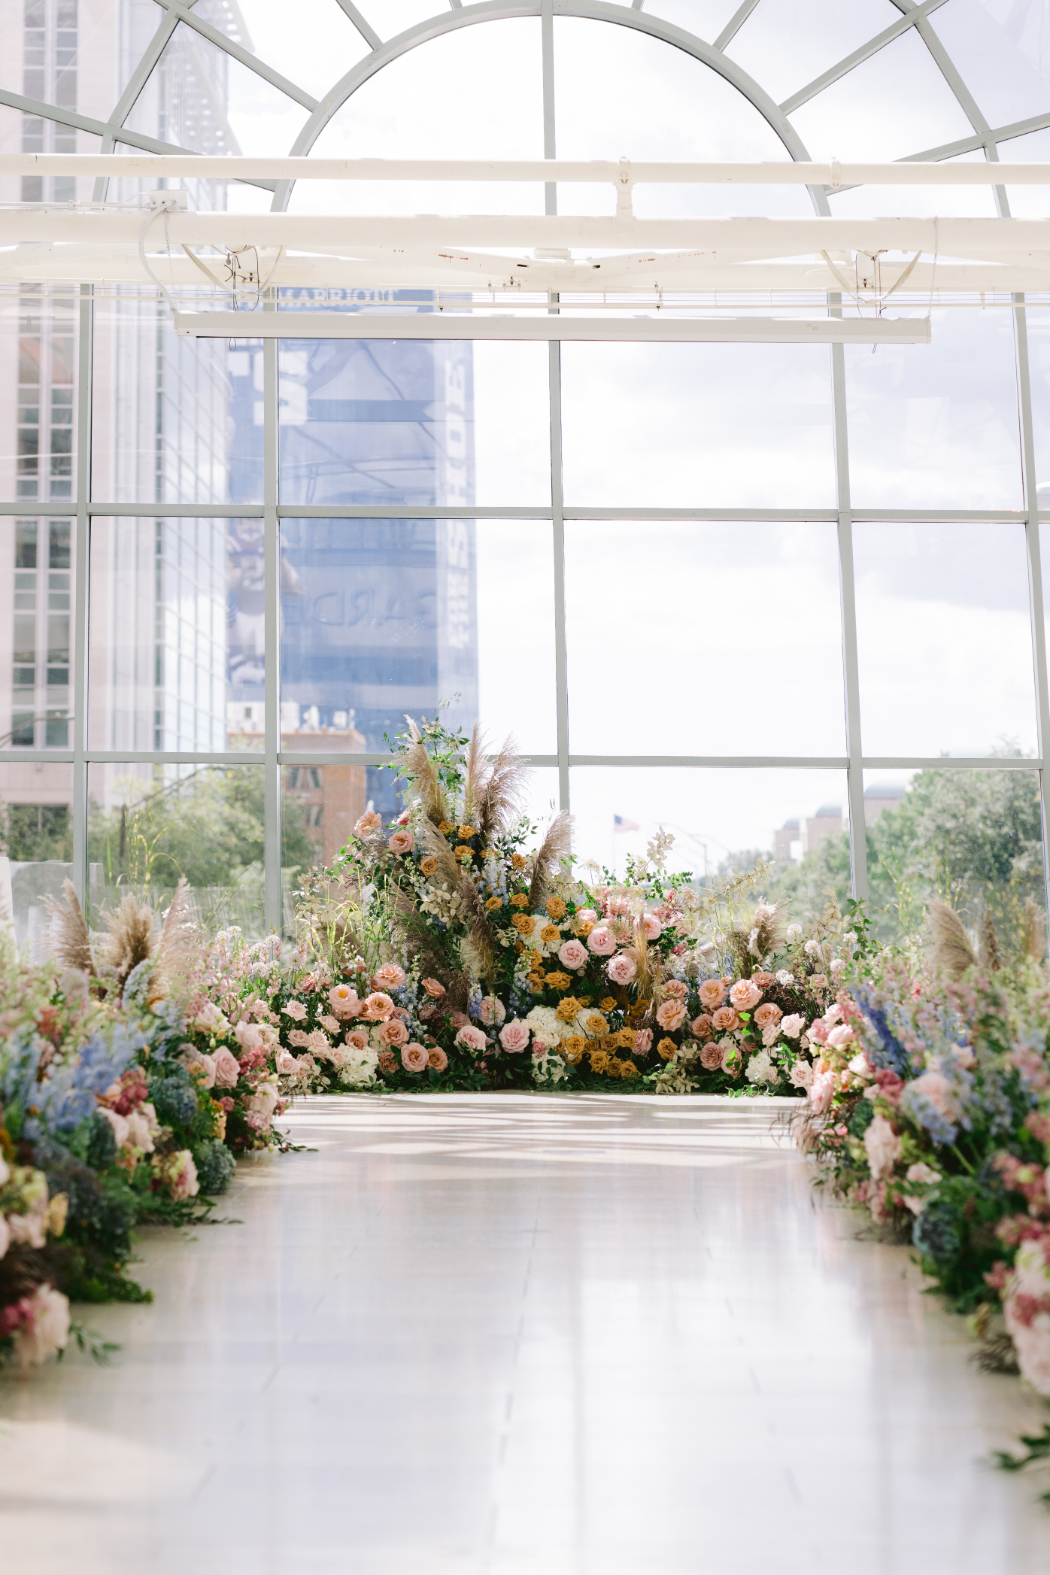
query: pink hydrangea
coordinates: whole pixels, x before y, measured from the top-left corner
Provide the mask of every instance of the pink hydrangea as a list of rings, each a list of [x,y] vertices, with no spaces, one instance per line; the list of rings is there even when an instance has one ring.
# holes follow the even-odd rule
[[[811,1108],[817,1113],[821,1113],[827,1109],[830,1104],[835,1090],[833,1073],[829,1072],[821,1072],[815,1074],[809,1087],[808,1098]]]
[[[530,1036],[530,1030],[526,1024],[519,1020],[512,1020],[504,1025],[499,1034],[499,1038],[504,1050],[510,1053],[518,1053],[524,1051],[528,1044]]]
[[[635,960],[627,953],[619,952],[610,959],[606,970],[609,978],[615,985],[626,986],[636,976],[637,968]]]
[[[559,961],[567,968],[574,970],[581,968],[585,965],[588,959],[588,950],[579,939],[574,938],[567,941],[559,948],[558,955]]]
[[[21,1367],[42,1363],[50,1356],[65,1348],[70,1331],[70,1315],[68,1299],[49,1284],[39,1285],[16,1305],[20,1316],[17,1326],[12,1330],[15,1353]]]
[[[617,942],[611,928],[605,924],[595,925],[588,935],[587,944],[591,952],[599,956],[610,956],[617,950]]]

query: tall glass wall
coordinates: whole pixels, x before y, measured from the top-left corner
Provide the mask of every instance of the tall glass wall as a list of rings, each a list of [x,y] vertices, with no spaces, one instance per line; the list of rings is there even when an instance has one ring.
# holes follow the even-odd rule
[[[256,339],[177,341],[153,292],[131,282],[93,290],[41,280],[0,286],[0,747],[0,827],[18,939],[41,945],[47,898],[69,873],[95,905],[127,885],[160,893],[186,873],[205,912],[256,931],[281,922],[295,871],[335,853],[365,805],[395,806],[389,743],[405,718],[446,703],[452,721],[514,736],[534,762],[533,809],[572,808],[577,852],[616,870],[662,825],[676,835],[672,861],[706,879],[766,856],[768,893],[806,905],[868,892],[882,924],[908,927],[933,891],[1009,926],[1030,897],[1045,902],[1042,752],[1048,706],[1038,505],[1050,520],[1050,316],[1043,302],[938,300],[931,348]],[[292,30],[280,0],[207,0],[177,9],[144,0],[12,0],[0,86],[0,147],[5,151],[189,148],[198,152],[604,158],[1046,158],[1050,131],[1050,23],[1038,2],[835,0],[647,0],[631,7],[541,0],[489,10],[423,0],[303,1]],[[197,183],[190,205],[250,212],[607,212],[607,191],[580,187]],[[1043,189],[739,187],[639,188],[639,214],[1045,212]],[[140,182],[0,179],[2,201],[141,200]],[[432,312],[427,295],[323,288],[285,292],[282,307]]]

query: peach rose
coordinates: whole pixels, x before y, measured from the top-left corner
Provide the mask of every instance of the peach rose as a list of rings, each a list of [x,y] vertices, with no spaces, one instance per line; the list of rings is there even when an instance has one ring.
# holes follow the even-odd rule
[[[709,1042],[704,1045],[700,1054],[701,1064],[707,1070],[715,1070],[720,1068],[722,1064],[722,1049],[717,1043]]]
[[[561,946],[558,952],[558,959],[565,967],[575,970],[584,966],[588,959],[588,950],[578,939],[570,939]]]
[[[393,1016],[382,1024],[379,1035],[380,1042],[387,1046],[396,1047],[406,1044],[409,1040],[409,1033],[402,1020]]]
[[[512,1020],[504,1025],[500,1032],[499,1037],[504,1050],[509,1053],[518,1053],[524,1051],[528,1046],[530,1031],[526,1024],[518,1020]]]
[[[698,992],[701,1003],[707,1012],[713,1011],[721,1006],[726,997],[726,987],[723,980],[715,978],[703,981],[700,985]]]
[[[713,1028],[719,1032],[730,1032],[740,1026],[740,1020],[735,1010],[728,1006],[723,1006],[714,1012],[711,1019]]]
[[[223,1046],[218,1049],[214,1055],[215,1069],[215,1085],[221,1087],[232,1087],[236,1085],[240,1076],[240,1068],[237,1060],[227,1047]]]
[[[360,1050],[368,1049],[369,1043],[368,1033],[362,1029],[357,1029],[348,1033],[346,1037],[346,1044]]]
[[[360,1008],[360,1004],[356,991],[349,984],[343,983],[331,988],[328,992],[328,998],[334,1013],[341,1018],[349,1018],[355,1016]]]
[[[367,811],[355,822],[354,833],[358,838],[363,838],[371,835],[382,828],[382,818],[376,811]]]
[[[690,1034],[695,1038],[701,1040],[711,1039],[713,1027],[712,1018],[706,1014],[701,1014],[690,1023]]]
[[[383,1073],[389,1075],[395,1071],[397,1063],[392,1051],[388,1049],[381,1051],[378,1056],[378,1069]]]
[[[769,988],[774,983],[774,975],[764,971],[759,971],[752,974],[752,982],[762,990]]]
[[[438,980],[431,978],[427,978],[422,981],[426,993],[434,1000],[440,1000],[446,993],[445,987]]]
[[[731,988],[729,994],[730,1003],[738,1011],[748,1011],[755,1007],[761,999],[761,992],[751,979],[740,979]]]
[[[388,962],[380,967],[373,976],[373,986],[378,991],[388,991],[398,989],[404,985],[406,977],[404,970],[394,963]]]
[[[428,1055],[428,1066],[432,1069],[440,1073],[446,1070],[448,1066],[448,1058],[446,1053],[442,1048],[436,1046],[429,1048]]]
[[[402,829],[392,834],[388,839],[388,847],[395,855],[400,856],[412,851],[415,845],[414,835],[408,829]]]
[[[660,1027],[669,1031],[674,1031],[680,1028],[686,1017],[686,1006],[680,1001],[670,999],[661,1003],[656,1012],[656,1020]]]
[[[626,953],[620,952],[610,959],[606,969],[608,976],[613,983],[625,987],[636,976],[637,968],[634,959]]]
[[[429,1062],[429,1052],[425,1047],[416,1042],[409,1042],[401,1049],[401,1059],[403,1067],[409,1072],[418,1073],[427,1069]]]
[[[361,1015],[369,1021],[384,1021],[394,1013],[394,1004],[391,998],[386,993],[379,991],[369,995],[363,1004]]]
[[[665,995],[669,998],[684,1001],[688,998],[688,988],[684,982],[675,978],[671,978],[664,983],[663,987]]]
[[[782,1017],[782,1009],[773,1002],[765,1002],[758,1007],[755,1013],[754,1020],[757,1027],[762,1030],[779,1024]]]

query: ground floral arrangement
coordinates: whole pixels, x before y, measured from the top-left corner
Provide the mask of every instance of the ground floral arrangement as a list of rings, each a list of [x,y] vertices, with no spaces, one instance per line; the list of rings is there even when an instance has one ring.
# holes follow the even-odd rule
[[[983,1366],[1020,1373],[1039,1394],[1050,1397],[1050,985],[1039,916],[1033,911],[1020,955],[1000,957],[990,924],[980,944],[946,906],[934,904],[929,955],[878,946],[858,905],[843,916],[834,902],[804,927],[751,896],[762,869],[709,890],[664,870],[670,839],[661,833],[621,881],[571,858],[568,821],[558,815],[542,835],[518,810],[524,770],[509,748],[488,760],[480,740],[449,733],[434,721],[403,736],[396,763],[406,807],[391,825],[369,810],[333,867],[309,874],[298,896],[299,937],[286,954],[277,938],[248,945],[234,929],[209,938],[194,926],[181,888],[163,920],[128,896],[101,936],[90,932],[71,891],[54,918],[55,966],[31,969],[8,953],[0,971],[0,1351],[27,1365],[63,1348],[71,1334],[69,1302],[146,1298],[127,1272],[135,1224],[205,1219],[245,1151],[290,1147],[273,1124],[292,1100],[310,1093],[521,1089],[794,1096],[793,1135],[815,1162],[818,1183],[842,1202],[868,1210],[876,1232],[914,1246],[924,1271],[954,1309],[969,1316]],[[1050,1456],[1050,1427],[998,1462],[1010,1470]]]

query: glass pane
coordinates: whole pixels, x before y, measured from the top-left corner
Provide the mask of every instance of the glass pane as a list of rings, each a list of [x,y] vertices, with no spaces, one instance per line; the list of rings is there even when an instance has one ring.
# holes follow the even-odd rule
[[[67,507],[75,497],[78,304],[73,289],[25,283],[20,287],[5,287],[0,295],[0,501],[55,501]]]
[[[13,922],[15,944],[27,951],[34,962],[44,961],[50,954],[50,916],[47,899],[61,896],[64,879],[72,877],[72,814],[73,766],[62,764],[0,763],[0,935],[10,935]]]
[[[863,744],[866,756],[938,755],[983,756],[1004,752],[1033,753],[1036,735],[1024,527],[1020,523],[914,524],[867,522],[853,525]]]
[[[1013,0],[1006,6],[999,0],[952,0],[929,19],[978,105],[993,126],[1015,122],[1050,110],[1050,14],[1044,0]]]
[[[493,739],[513,729],[521,750],[552,754],[556,747],[554,666],[552,526],[547,522],[396,520],[287,520],[282,523],[282,735],[285,748],[385,752],[384,735],[402,731],[404,714],[431,713],[440,701],[451,701],[449,715],[468,728],[479,718]],[[508,587],[522,616],[508,616]]]
[[[793,868],[807,852],[830,840],[826,885],[834,885],[844,900],[849,888],[848,815],[845,772],[798,769],[581,768],[571,772],[571,799],[574,822],[574,852],[582,861],[589,858],[622,875],[627,856],[644,857],[648,841],[662,827],[676,837],[666,868],[691,871],[700,880],[754,867],[761,858],[773,862],[776,868],[755,888],[754,896],[791,901],[798,880]]]
[[[405,30],[447,10],[443,0],[362,0],[359,10],[381,39],[388,40]]]
[[[323,157],[434,158],[477,158],[479,149],[495,160],[543,158],[542,73],[540,19],[518,18],[467,27],[436,38],[398,58],[363,83],[323,130],[312,151]],[[543,213],[544,192],[540,183],[324,182],[300,183],[293,193],[290,211],[383,214],[414,213]],[[396,33],[385,2],[367,17],[383,38]],[[432,15],[442,9],[436,2],[427,6]]]
[[[72,747],[73,568],[73,522],[72,518],[0,518],[0,682],[0,748],[68,748]]]
[[[933,309],[931,346],[913,346],[845,347],[852,503],[857,508],[1020,508],[1021,478],[1013,336],[1009,310],[943,309]]]
[[[943,217],[956,216],[997,217],[993,186],[907,185],[864,185],[837,193],[828,193],[831,214],[835,217],[864,217],[911,216],[926,218],[933,214]],[[984,163],[984,151],[975,151],[944,162],[950,164],[964,162]],[[895,307],[891,302],[890,311],[895,312]]]
[[[900,13],[885,0],[853,0],[845,7],[840,0],[809,0],[801,8],[795,0],[763,0],[727,46],[726,53],[739,63],[779,103],[823,74],[897,20]]]
[[[211,929],[237,924],[250,939],[264,934],[264,775],[262,765],[227,767],[94,763],[89,768],[89,812],[88,833],[92,908],[115,908],[127,890],[157,906],[166,904],[180,877],[186,877],[200,918]]]
[[[792,113],[791,119],[813,159],[892,160],[972,135],[972,127],[917,32],[912,28]]]
[[[1034,770],[989,770],[974,771],[865,772],[869,911],[884,939],[915,937],[927,943],[927,906],[935,896],[950,902],[970,932],[975,953],[980,954],[986,920],[991,918],[999,951],[1015,958],[1024,947],[1025,905],[1029,899],[1045,909],[1038,774]]]
[[[840,755],[845,752],[836,534],[832,523],[569,522],[565,526],[570,745],[573,754]],[[733,692],[763,697],[759,707],[684,702],[680,684],[654,682],[654,661],[665,672],[702,675],[731,652]],[[600,628],[627,630],[639,661],[617,665],[612,682],[595,629],[594,610],[599,609]],[[762,609],[740,640],[740,615],[743,607]],[[806,693],[805,724],[800,733],[796,700],[801,688]],[[668,616],[671,605],[690,609],[685,617]]]
[[[1020,163],[1031,162],[1050,163],[1050,127],[1021,137],[1001,141],[998,145],[999,161]],[[1013,185],[1006,187],[1011,216],[1026,218],[1044,218],[1048,210],[1047,206],[1049,193],[1047,185]]]
[[[643,8],[646,14],[665,19],[712,44],[739,8],[739,0],[645,0]]]
[[[262,749],[264,726],[263,542],[261,522],[179,518],[171,519],[93,519],[90,590],[90,669],[89,746],[101,750],[223,751],[229,748]]]
[[[294,26],[290,26],[287,8],[270,0],[238,0],[238,11],[245,26],[240,41],[263,61],[319,100],[355,64],[370,52],[368,45],[335,0],[296,0]]]
[[[280,351],[281,495],[284,503],[428,506],[491,504],[517,506],[550,504],[549,359],[546,344],[483,344],[418,341],[284,340]],[[261,373],[261,356],[256,355],[256,381]]]
[[[567,344],[562,345],[565,496],[569,504],[602,507],[833,507],[835,502],[830,355],[826,347],[728,344]]]
[[[1028,307],[1026,315],[1029,356],[1029,369],[1034,437],[1038,508],[1043,509],[1050,508],[1050,312],[1046,308]]]
[[[262,501],[263,412],[261,355],[255,357],[239,343],[232,349],[227,341],[175,337],[166,305],[142,299],[110,297],[98,301],[95,311],[93,453],[92,483],[95,497],[119,503],[155,502],[192,504],[255,503]]]
[[[756,109],[721,76],[680,49],[624,27],[571,18],[554,18],[557,152],[564,159],[617,159],[625,154],[635,160],[783,160],[789,157],[780,139]],[[641,185],[634,192],[634,210],[639,217],[764,213],[806,216],[813,211],[804,187]],[[611,187],[572,185],[558,187],[559,212],[612,214],[616,200]]]
[[[5,105],[0,105],[0,153],[70,153],[97,154],[101,149],[101,138],[60,124],[42,117],[26,115]],[[0,202],[9,203],[88,201],[92,195],[93,179],[89,177],[28,175],[24,176],[5,175],[0,178]],[[41,276],[48,276],[47,259],[41,258]],[[108,103],[100,118],[104,118],[112,106]],[[82,113],[95,114],[94,110],[87,108]],[[24,254],[20,261],[24,267],[27,259]]]

